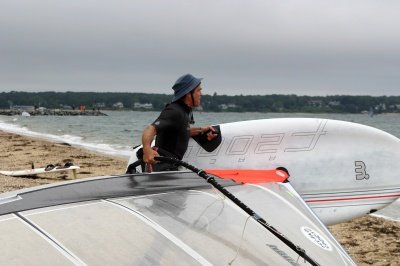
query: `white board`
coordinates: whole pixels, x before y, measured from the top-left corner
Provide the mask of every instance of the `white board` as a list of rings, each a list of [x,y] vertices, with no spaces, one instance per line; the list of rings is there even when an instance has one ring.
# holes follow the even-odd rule
[[[324,119],[302,118],[283,118],[246,121],[224,124],[220,125],[222,141],[214,151],[208,152],[201,148],[196,141],[191,140],[183,160],[204,169],[216,168],[231,169],[273,169],[279,167],[285,167],[291,175],[289,179],[292,185],[323,221],[328,224],[341,222],[370,212],[383,207],[392,202],[400,196],[400,182],[398,166],[400,161],[400,140],[392,135],[378,129],[363,125],[349,122]]]
[[[38,168],[22,170],[10,171],[0,171],[0,174],[10,176],[27,176],[41,174],[47,173],[51,173],[65,171],[73,170],[75,175],[75,171],[81,167],[77,166],[71,165],[73,166],[64,167],[66,166],[57,166],[53,168],[50,170],[45,170],[50,168]]]

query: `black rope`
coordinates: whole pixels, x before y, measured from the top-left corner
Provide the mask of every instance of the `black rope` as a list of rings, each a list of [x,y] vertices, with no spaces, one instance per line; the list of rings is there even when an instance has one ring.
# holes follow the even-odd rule
[[[127,167],[126,174],[132,174],[137,173],[136,168],[137,167],[141,165],[142,164],[142,160],[139,160],[131,164]]]
[[[158,161],[170,163],[174,163],[182,166],[194,172],[205,180],[227,197],[243,210],[261,225],[283,242],[290,248],[300,256],[302,257],[312,265],[316,266],[320,265],[306,254],[305,250],[299,246],[296,245],[288,239],[276,229],[270,225],[261,217],[245,204],[242,202],[217,182],[213,176],[207,174],[204,170],[196,168],[196,167],[180,160],[175,158],[163,157],[155,157],[154,159]]]

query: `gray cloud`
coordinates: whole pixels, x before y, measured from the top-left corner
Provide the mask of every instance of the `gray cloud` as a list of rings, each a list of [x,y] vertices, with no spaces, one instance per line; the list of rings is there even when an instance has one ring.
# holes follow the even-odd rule
[[[120,91],[170,93],[172,84],[179,75],[189,72],[204,77],[204,93],[235,94],[268,94],[275,93],[309,95],[345,94],[358,95],[399,95],[400,74],[400,1],[349,0],[327,1],[308,0],[270,1],[209,0],[197,1],[170,0],[146,1],[95,1],[83,0],[77,1],[23,0],[19,1],[3,0],[0,9],[0,91],[14,90],[39,91],[49,90],[64,91]]]

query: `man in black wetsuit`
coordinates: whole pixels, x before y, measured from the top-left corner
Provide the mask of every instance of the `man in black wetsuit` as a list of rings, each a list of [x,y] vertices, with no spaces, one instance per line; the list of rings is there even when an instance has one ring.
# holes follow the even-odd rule
[[[143,151],[143,160],[147,165],[152,164],[152,171],[178,170],[176,166],[165,164],[167,163],[157,163],[153,158],[160,155],[167,156],[172,156],[181,160],[187,149],[190,137],[202,135],[209,141],[217,136],[215,130],[212,126],[198,127],[189,127],[194,123],[192,113],[192,108],[200,106],[201,100],[201,79],[197,78],[190,74],[187,74],[180,77],[175,83],[172,88],[174,91],[174,97],[171,103],[166,106],[156,120],[144,129],[142,137]],[[156,136],[155,147],[150,146]]]

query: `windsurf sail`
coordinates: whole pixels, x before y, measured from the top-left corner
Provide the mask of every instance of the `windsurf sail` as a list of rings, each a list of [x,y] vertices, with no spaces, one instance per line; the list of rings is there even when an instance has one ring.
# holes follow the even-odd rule
[[[178,261],[186,265],[225,265],[235,259],[234,265],[311,265],[295,252],[257,222],[230,200],[224,200],[210,186],[191,171],[146,173],[116,176],[96,177],[52,184],[0,194],[0,234],[5,245],[0,251],[0,265],[9,264],[11,260],[17,264],[92,264],[169,265]],[[218,182],[261,216],[268,217],[268,222],[292,241],[296,242],[313,258],[321,265],[355,265],[348,256],[334,240],[327,229],[322,225],[288,183],[272,182],[265,184],[254,184],[240,185],[230,180],[223,179]]]

